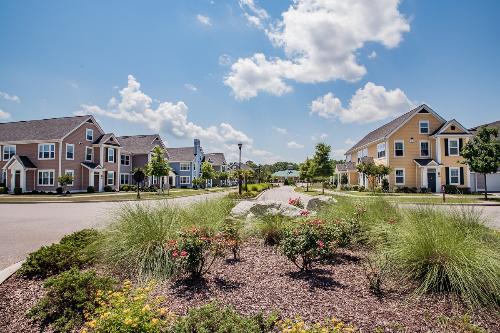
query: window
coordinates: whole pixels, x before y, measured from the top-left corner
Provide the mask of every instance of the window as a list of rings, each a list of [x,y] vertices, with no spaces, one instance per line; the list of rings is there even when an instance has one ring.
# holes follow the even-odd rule
[[[107,161],[111,163],[115,163],[115,149],[113,148],[108,148],[107,151]]]
[[[429,121],[427,120],[421,120],[423,121],[419,121],[419,129],[420,129],[419,133],[422,134],[428,134],[429,132]]]
[[[450,156],[458,156],[459,154],[459,140],[457,139],[450,139],[449,141],[448,152]]]
[[[54,184],[54,170],[39,170],[38,173],[38,181],[37,185],[40,186],[53,186]]]
[[[180,163],[180,171],[189,171],[190,169],[190,163]]]
[[[130,175],[129,174],[121,173],[120,176],[120,184],[122,185],[129,184]]]
[[[449,184],[454,185],[459,185],[460,183],[460,177],[459,168],[451,168],[450,166],[449,173]]]
[[[14,145],[10,145],[8,146],[4,146],[3,149],[3,160],[6,161],[10,159],[10,158],[16,154],[16,146]]]
[[[74,160],[74,144],[66,144],[66,160]]]
[[[429,141],[420,141],[420,157],[428,157],[430,156],[429,145]]]
[[[188,176],[180,176],[180,184],[190,184],[190,177]]]
[[[378,144],[377,145],[377,158],[382,158],[386,156],[386,147],[385,143],[380,143]]]
[[[404,156],[404,141],[402,140],[396,140],[394,143],[394,153],[396,157],[399,156]]]
[[[114,171],[109,171],[107,172],[106,183],[108,185],[114,185],[114,173],[115,175]]]
[[[69,184],[66,186],[73,186],[74,184],[75,175],[74,174],[74,170],[65,170],[65,174],[67,175],[71,175],[73,179],[73,181]]]
[[[4,183],[4,185],[7,181],[7,170],[2,170],[0,174],[0,183]]]
[[[38,147],[38,158],[39,160],[46,159],[54,159],[55,157],[55,144],[51,143],[49,144],[39,144]]]
[[[403,169],[395,169],[395,184],[398,185],[404,185],[405,183],[405,170]]]
[[[130,156],[128,155],[123,155],[122,153],[121,158],[121,165],[126,165],[126,166],[130,165]]]
[[[93,141],[93,129],[86,129],[86,140],[89,141]]]
[[[91,147],[86,147],[86,152],[85,161],[92,161],[93,159],[93,148]]]

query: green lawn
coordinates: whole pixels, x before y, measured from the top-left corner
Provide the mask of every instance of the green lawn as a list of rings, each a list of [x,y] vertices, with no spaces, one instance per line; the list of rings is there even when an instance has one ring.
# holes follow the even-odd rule
[[[302,193],[313,196],[322,195],[321,188],[317,189],[313,189],[309,188],[309,192],[308,190],[307,192],[305,187],[295,187],[295,192]]]
[[[112,192],[108,193],[104,193],[84,193],[72,194],[68,196],[50,195],[35,195],[31,194],[17,195],[0,195],[0,203],[20,203],[45,202],[107,202],[126,201],[137,200],[137,192]],[[198,195],[208,193],[228,191],[232,188],[213,188],[208,190],[198,189],[200,190],[186,189],[172,189],[169,194],[158,194],[155,192],[140,192],[141,200],[156,200],[174,198],[178,197]]]

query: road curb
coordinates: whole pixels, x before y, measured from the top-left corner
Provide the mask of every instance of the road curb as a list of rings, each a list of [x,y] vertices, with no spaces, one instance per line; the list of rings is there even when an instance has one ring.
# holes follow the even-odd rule
[[[0,271],[0,284],[2,284],[4,282],[18,270],[20,269],[25,260],[22,260]]]

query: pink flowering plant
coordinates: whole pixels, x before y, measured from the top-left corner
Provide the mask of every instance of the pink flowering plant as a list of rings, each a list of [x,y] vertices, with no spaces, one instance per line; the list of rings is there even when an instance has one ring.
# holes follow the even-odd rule
[[[288,201],[289,204],[296,207],[303,209],[304,207],[304,205],[300,197],[296,197],[298,198],[290,198]]]
[[[310,270],[315,262],[333,255],[337,246],[335,238],[335,229],[320,219],[309,220],[303,221],[294,227],[285,230],[281,241],[279,247],[280,252],[285,256],[296,266],[302,271],[306,271]]]

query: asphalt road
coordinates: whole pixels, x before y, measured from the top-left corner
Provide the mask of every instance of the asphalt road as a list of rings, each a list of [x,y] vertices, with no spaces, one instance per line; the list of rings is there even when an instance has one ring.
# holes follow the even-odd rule
[[[113,202],[97,202],[93,203],[46,203],[24,204],[0,204],[0,270],[5,268],[25,258],[27,254],[44,245],[48,245],[58,241],[65,235],[89,227],[101,228],[109,222],[111,213],[125,203]],[[169,203],[181,205],[186,205],[198,201],[225,195],[228,193],[213,193],[194,196],[169,199]],[[151,204],[157,201],[144,201],[144,204]]]

